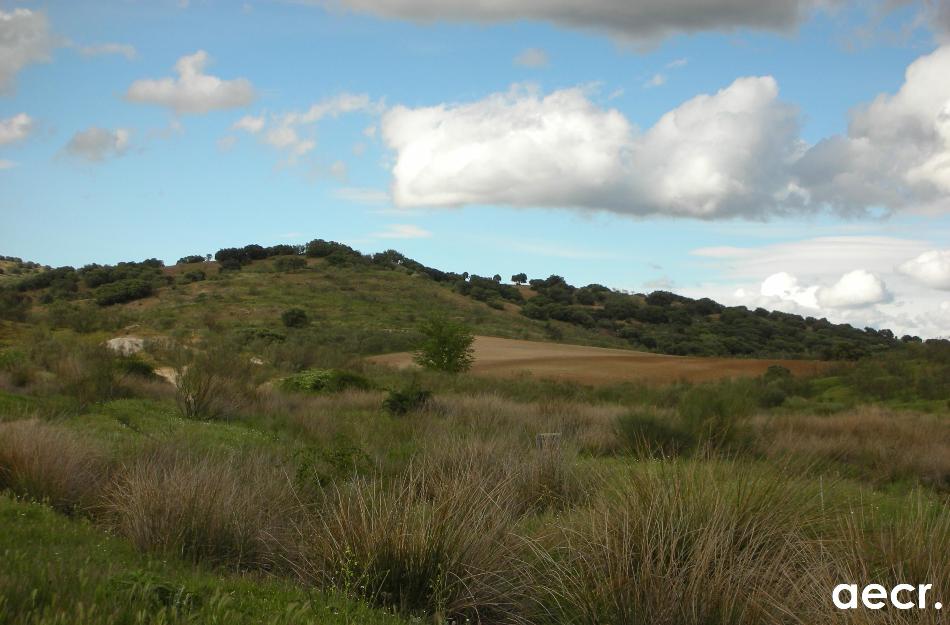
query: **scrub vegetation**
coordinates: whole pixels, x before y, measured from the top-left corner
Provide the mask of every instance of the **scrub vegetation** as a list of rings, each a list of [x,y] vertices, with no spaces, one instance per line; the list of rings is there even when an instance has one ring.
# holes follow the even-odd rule
[[[950,344],[840,326],[655,294],[640,297],[552,281],[523,287],[433,271],[392,251],[369,257],[333,242],[316,241],[303,248],[250,246],[188,257],[172,268],[150,261],[79,270],[41,269],[4,284],[0,353],[0,623],[362,623],[663,624],[678,625],[940,623],[945,610],[838,610],[830,597],[835,584],[934,584],[932,600],[950,604],[950,501]],[[721,356],[747,354],[777,361],[756,375],[703,382],[627,380],[594,385],[527,374],[483,375],[468,369],[472,334],[622,348],[672,350],[662,339],[668,331]],[[105,286],[148,283],[150,294],[130,301],[100,302]],[[421,366],[386,367],[367,356],[396,351],[416,352]],[[834,358],[807,376],[777,363],[785,357]],[[731,337],[748,342],[750,351],[718,351]],[[552,303],[591,316],[559,319]],[[636,318],[653,309],[665,311],[665,322]]]

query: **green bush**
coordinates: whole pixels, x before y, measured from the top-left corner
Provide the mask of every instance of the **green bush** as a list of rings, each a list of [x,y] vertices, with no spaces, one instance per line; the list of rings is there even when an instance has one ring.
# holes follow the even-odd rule
[[[287,391],[321,393],[334,393],[350,389],[369,390],[373,384],[365,377],[356,373],[339,369],[309,369],[283,379],[280,384],[281,388]]]
[[[434,317],[423,323],[419,329],[424,338],[414,357],[416,363],[427,369],[456,373],[469,369],[474,359],[472,344],[474,340],[474,336],[466,326],[448,319],[440,317]]]
[[[707,442],[713,445],[722,445],[736,442],[740,422],[751,414],[755,407],[754,399],[755,395],[751,382],[743,380],[716,384],[707,384],[694,387],[681,396],[678,407],[679,412],[687,428],[698,440]]]
[[[118,371],[124,374],[137,376],[148,379],[152,379],[157,378],[154,368],[151,364],[134,355],[126,357],[120,357],[116,359],[116,367]]]
[[[414,384],[402,389],[398,389],[390,390],[383,402],[383,406],[392,416],[401,416],[423,408],[427,405],[432,396],[432,392],[421,388]]]
[[[286,328],[298,328],[306,326],[309,322],[309,319],[306,311],[300,308],[292,308],[284,311],[281,316],[282,321]]]
[[[307,262],[305,258],[298,256],[283,256],[275,259],[273,263],[274,270],[280,272],[292,272],[303,268],[307,266]]]
[[[150,283],[140,279],[129,279],[105,284],[95,289],[94,294],[96,303],[101,306],[105,306],[132,301],[146,297],[152,294],[153,289]]]
[[[651,411],[635,411],[619,417],[617,423],[618,433],[629,448],[634,452],[659,453],[665,456],[673,456],[685,454],[692,450],[696,445],[696,436],[677,423],[671,422],[671,417],[665,418]]]

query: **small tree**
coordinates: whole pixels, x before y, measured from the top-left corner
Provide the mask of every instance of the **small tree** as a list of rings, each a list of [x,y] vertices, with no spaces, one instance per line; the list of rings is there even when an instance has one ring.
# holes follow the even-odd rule
[[[309,319],[306,311],[300,308],[291,308],[284,311],[281,316],[284,326],[290,328],[297,328],[306,326],[309,322]]]
[[[469,369],[474,359],[473,348],[474,337],[470,330],[462,324],[443,317],[434,317],[420,325],[420,331],[425,338],[415,355],[414,359],[416,363],[428,369],[456,373]]]
[[[520,274],[515,274],[511,276],[511,281],[516,284],[520,285],[527,282],[527,275],[524,273],[518,273]]]

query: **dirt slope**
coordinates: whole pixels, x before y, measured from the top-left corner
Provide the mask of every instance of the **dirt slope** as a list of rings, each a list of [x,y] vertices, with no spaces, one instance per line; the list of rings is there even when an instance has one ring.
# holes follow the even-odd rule
[[[703,381],[743,376],[755,376],[763,374],[769,365],[778,364],[786,367],[797,375],[814,373],[827,364],[817,361],[799,360],[718,358],[712,357],[683,357],[624,350],[478,336],[475,342],[475,360],[472,371],[477,374],[504,376],[527,372],[535,376],[575,381],[587,384],[608,384],[626,381],[669,382],[677,380]],[[371,361],[398,367],[413,366],[411,354],[402,352],[372,357]]]

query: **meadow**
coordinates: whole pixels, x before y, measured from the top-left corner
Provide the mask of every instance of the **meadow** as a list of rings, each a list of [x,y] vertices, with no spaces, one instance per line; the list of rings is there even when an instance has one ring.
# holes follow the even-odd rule
[[[0,623],[534,623],[703,625],[945,622],[939,610],[836,610],[830,592],[837,583],[932,583],[936,600],[950,601],[950,351],[945,343],[908,343],[853,362],[831,362],[810,373],[775,365],[756,375],[708,381],[636,379],[593,384],[511,371],[502,376],[390,367],[366,356],[412,349],[418,341],[419,302],[486,335],[594,346],[630,347],[615,336],[578,325],[534,318],[471,299],[411,274],[310,262],[292,271],[274,271],[268,260],[218,275],[215,263],[203,263],[208,279],[185,281],[190,265],[164,270],[175,281],[149,297],[114,306],[95,305],[81,297],[34,302],[21,318],[0,321]],[[143,351],[124,356],[103,346],[110,337],[141,336]]]

